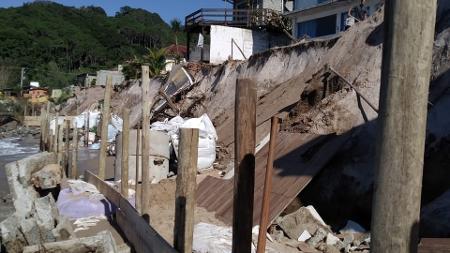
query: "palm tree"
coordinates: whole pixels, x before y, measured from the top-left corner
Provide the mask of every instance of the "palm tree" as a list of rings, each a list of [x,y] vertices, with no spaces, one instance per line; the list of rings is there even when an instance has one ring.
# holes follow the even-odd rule
[[[181,22],[180,20],[175,18],[176,19],[171,20],[171,23],[170,21],[171,28],[174,34],[175,38],[176,51],[177,55],[179,54],[178,49],[178,36],[179,34],[182,30]]]
[[[149,50],[148,48],[148,53],[144,58],[144,62],[148,64],[149,66],[150,77],[155,77],[161,74],[162,70],[165,68],[166,64],[165,59],[166,61],[166,51],[164,48],[158,49],[154,48],[150,48]]]

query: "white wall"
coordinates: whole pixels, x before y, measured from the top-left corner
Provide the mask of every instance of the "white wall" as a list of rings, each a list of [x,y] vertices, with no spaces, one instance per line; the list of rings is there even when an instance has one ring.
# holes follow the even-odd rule
[[[210,59],[210,63],[215,64],[219,64],[227,60],[231,55],[231,59],[240,60],[248,59],[252,54],[263,51],[269,48],[269,44],[268,35],[264,33],[246,29],[222,26],[211,25]],[[243,56],[238,47],[242,50],[245,56]],[[231,43],[233,38],[236,44]]]
[[[96,85],[106,86],[107,78],[109,75],[111,78],[112,84],[113,86],[122,84],[122,83],[125,79],[123,74],[122,73],[122,72],[117,71],[101,70],[99,71],[97,71],[97,76]]]

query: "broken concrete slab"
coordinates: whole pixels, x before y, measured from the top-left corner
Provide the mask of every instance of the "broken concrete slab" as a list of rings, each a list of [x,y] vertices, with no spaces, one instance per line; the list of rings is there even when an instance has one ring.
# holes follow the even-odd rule
[[[284,216],[279,225],[289,238],[297,240],[300,236],[306,229],[310,234],[314,235],[319,228],[326,232],[325,237],[331,230],[323,221],[317,213],[312,206],[308,208],[302,207],[295,212]]]
[[[318,228],[316,232],[313,237],[312,237],[306,242],[310,245],[314,247],[315,247],[326,238],[326,237],[329,232],[321,228]]]
[[[36,245],[24,247],[23,253],[40,253],[45,248],[45,252],[52,253],[58,253],[62,252],[67,253],[88,253],[92,252],[103,253],[117,253],[117,247],[115,242],[110,231],[103,231],[95,236],[63,241],[58,242],[54,242]]]
[[[33,173],[31,178],[31,182],[34,186],[34,187],[42,189],[50,189],[55,188],[61,183],[63,172],[62,167],[58,164],[48,164],[38,171]]]

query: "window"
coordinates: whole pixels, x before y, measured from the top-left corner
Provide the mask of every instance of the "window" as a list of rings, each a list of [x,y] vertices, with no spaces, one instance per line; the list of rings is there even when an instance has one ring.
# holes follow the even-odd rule
[[[336,32],[336,22],[337,14],[329,16],[320,18],[313,20],[297,23],[297,36],[298,38],[304,36],[302,35],[306,35],[313,38],[328,35],[335,34]]]

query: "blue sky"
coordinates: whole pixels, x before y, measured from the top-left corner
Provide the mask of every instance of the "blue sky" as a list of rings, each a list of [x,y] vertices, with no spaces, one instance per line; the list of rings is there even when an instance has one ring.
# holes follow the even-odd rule
[[[201,8],[224,8],[225,6],[230,7],[228,3],[227,5],[221,0],[54,0],[54,2],[69,6],[84,6],[88,5],[101,6],[109,15],[113,15],[123,6],[127,5],[136,8],[142,8],[152,12],[156,12],[167,22],[174,18],[178,18],[183,21],[185,16]],[[0,0],[0,7],[5,7],[20,6],[26,2],[32,2],[32,0],[25,1],[21,0]]]

